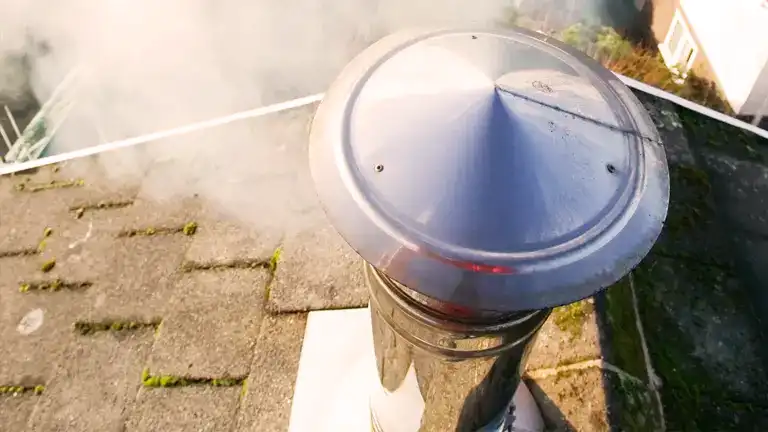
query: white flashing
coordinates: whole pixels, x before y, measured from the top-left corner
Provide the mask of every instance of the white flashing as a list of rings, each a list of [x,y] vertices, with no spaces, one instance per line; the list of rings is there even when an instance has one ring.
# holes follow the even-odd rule
[[[401,399],[392,406],[399,407],[398,411],[386,413],[379,412],[378,422],[391,422],[378,425],[387,431],[414,431],[419,430],[425,405],[419,387],[413,363],[400,387],[392,392],[385,392],[379,383],[372,333],[370,310],[366,308],[312,311],[308,315],[295,383],[288,432],[338,432],[371,430],[370,398],[387,397]],[[519,432],[543,432],[545,426],[539,407],[526,385],[521,381],[513,396],[515,416],[512,430]],[[409,407],[408,412],[402,411],[401,407]]]
[[[105,152],[137,145],[161,139],[185,134],[238,121],[262,116],[308,105],[320,101],[325,94],[317,94],[308,96],[232,114],[167,130],[152,133],[127,139],[115,141],[60,154],[15,164],[0,165],[0,176],[65,161],[94,155]]]
[[[654,87],[627,77],[620,74],[614,73],[625,85],[650,94],[657,97],[662,98],[696,112],[714,119],[756,134],[768,140],[768,131],[742,121],[685,99]]]

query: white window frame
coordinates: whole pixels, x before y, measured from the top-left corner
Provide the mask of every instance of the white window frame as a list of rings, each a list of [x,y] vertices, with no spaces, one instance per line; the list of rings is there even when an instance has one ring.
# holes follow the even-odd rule
[[[698,46],[694,40],[692,34],[679,9],[676,9],[672,20],[664,40],[658,47],[668,68],[675,70],[676,67],[682,78],[686,78],[688,73],[693,66],[699,51]],[[682,31],[676,50],[673,53],[669,45],[675,27],[680,24]],[[683,54],[682,50],[686,43],[692,48],[693,53],[686,64],[680,64],[681,58]]]

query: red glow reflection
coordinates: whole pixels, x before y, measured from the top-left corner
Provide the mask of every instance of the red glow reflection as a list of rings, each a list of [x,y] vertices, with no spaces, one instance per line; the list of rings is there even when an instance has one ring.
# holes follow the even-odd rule
[[[454,260],[446,258],[427,250],[422,250],[418,251],[425,255],[444,263],[452,265],[459,268],[473,272],[481,273],[504,274],[514,274],[515,272],[513,268],[502,266],[498,266],[482,264],[466,261]]]

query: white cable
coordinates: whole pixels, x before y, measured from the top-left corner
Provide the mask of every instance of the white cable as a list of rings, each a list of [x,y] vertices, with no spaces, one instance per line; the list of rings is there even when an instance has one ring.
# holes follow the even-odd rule
[[[258,117],[308,105],[322,100],[324,94],[321,93],[237,113],[158,132],[81,149],[21,163],[0,166],[0,175],[13,173],[78,158],[90,156],[104,152],[137,145],[169,137],[181,135],[246,119]]]

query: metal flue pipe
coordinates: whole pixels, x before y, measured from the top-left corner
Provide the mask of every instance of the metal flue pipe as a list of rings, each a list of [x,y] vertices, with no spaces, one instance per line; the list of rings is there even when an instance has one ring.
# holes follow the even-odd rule
[[[313,119],[309,150],[312,175],[325,212],[340,234],[366,261],[365,274],[370,290],[374,345],[380,384],[370,395],[373,427],[381,432],[513,430],[515,408],[512,400],[535,335],[553,307],[586,298],[622,278],[647,254],[660,233],[668,205],[669,183],[665,155],[656,130],[642,105],[615,76],[584,55],[544,35],[526,31],[423,30],[402,32],[382,39],[355,58],[332,84]]]

